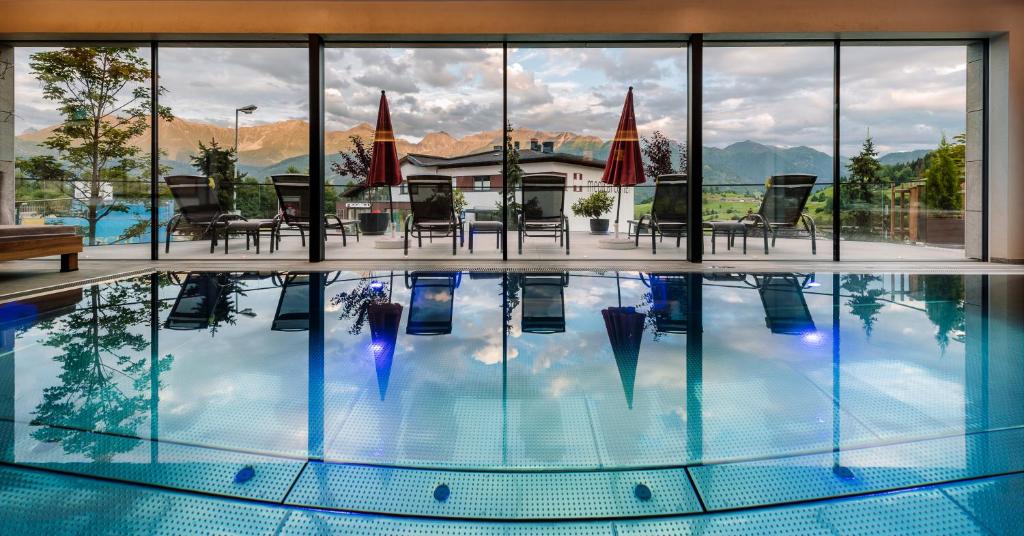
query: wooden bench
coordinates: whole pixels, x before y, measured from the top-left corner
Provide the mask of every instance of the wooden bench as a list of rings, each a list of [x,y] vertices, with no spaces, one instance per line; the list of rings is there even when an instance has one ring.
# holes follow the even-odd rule
[[[74,271],[78,269],[78,253],[83,251],[82,238],[76,235],[74,226],[52,225],[27,226],[22,225],[0,225],[0,261],[18,260],[56,255],[60,255],[61,261],[61,272]]]

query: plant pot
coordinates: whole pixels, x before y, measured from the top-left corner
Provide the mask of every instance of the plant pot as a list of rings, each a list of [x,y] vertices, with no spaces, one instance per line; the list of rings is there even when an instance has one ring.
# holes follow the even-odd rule
[[[366,235],[380,235],[385,233],[388,227],[390,213],[361,213],[359,216],[359,226],[362,233]]]
[[[590,229],[592,234],[608,234],[610,219],[604,219],[594,218],[589,220],[590,224]]]

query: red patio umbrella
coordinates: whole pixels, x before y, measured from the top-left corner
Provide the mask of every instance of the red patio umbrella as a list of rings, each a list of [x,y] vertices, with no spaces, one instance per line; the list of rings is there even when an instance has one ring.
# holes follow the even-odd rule
[[[619,225],[619,216],[621,205],[621,190],[623,186],[631,186],[645,182],[641,149],[636,124],[633,102],[632,85],[628,91],[608,159],[606,163],[601,181],[617,187],[618,202],[616,208],[615,231],[618,239]]]
[[[621,291],[619,291],[619,307],[609,307],[601,311],[612,348],[620,378],[629,409],[632,409],[635,380],[646,315],[635,311],[635,307],[621,307]],[[618,273],[616,273],[616,282],[618,291]]]
[[[388,385],[403,308],[401,304],[391,303],[369,305],[367,311],[371,334],[371,351],[374,356],[380,399],[384,400]]]
[[[387,99],[384,91],[382,89],[376,126],[374,137],[371,160],[366,183],[368,187],[386,186],[388,191],[390,219],[392,224],[392,237],[395,237],[394,211],[391,187],[400,185],[403,180],[400,168],[396,142],[392,126]]]

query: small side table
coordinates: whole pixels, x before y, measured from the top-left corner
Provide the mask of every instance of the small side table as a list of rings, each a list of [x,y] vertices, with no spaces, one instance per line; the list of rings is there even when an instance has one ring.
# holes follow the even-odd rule
[[[471,221],[469,224],[469,250],[472,254],[474,247],[474,234],[496,234],[496,245],[500,250],[502,237],[504,230],[503,222],[493,221]]]
[[[743,253],[747,254],[747,225],[736,221],[711,221],[703,223],[703,228],[711,230],[712,254],[716,252],[716,238],[719,233],[725,234],[727,241],[727,249],[731,249],[734,243],[736,234],[741,234],[743,238]],[[767,246],[765,252],[767,255]]]
[[[274,253],[275,241],[274,237],[276,226],[275,220],[263,219],[258,220],[232,220],[228,221],[223,229],[224,235],[224,253],[229,254],[229,238],[232,233],[239,234],[245,233],[246,239],[246,250],[250,250],[250,240],[254,242],[257,254],[260,254],[260,234],[263,232],[269,232],[271,237],[270,244],[270,252]]]

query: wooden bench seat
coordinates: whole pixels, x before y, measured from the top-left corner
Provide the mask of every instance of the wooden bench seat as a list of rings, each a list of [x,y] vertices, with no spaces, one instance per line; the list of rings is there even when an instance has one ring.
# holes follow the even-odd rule
[[[73,271],[78,269],[78,253],[83,251],[82,238],[76,235],[74,226],[52,225],[31,226],[17,225],[0,225],[0,261],[16,260],[57,255],[61,256],[61,272]]]

